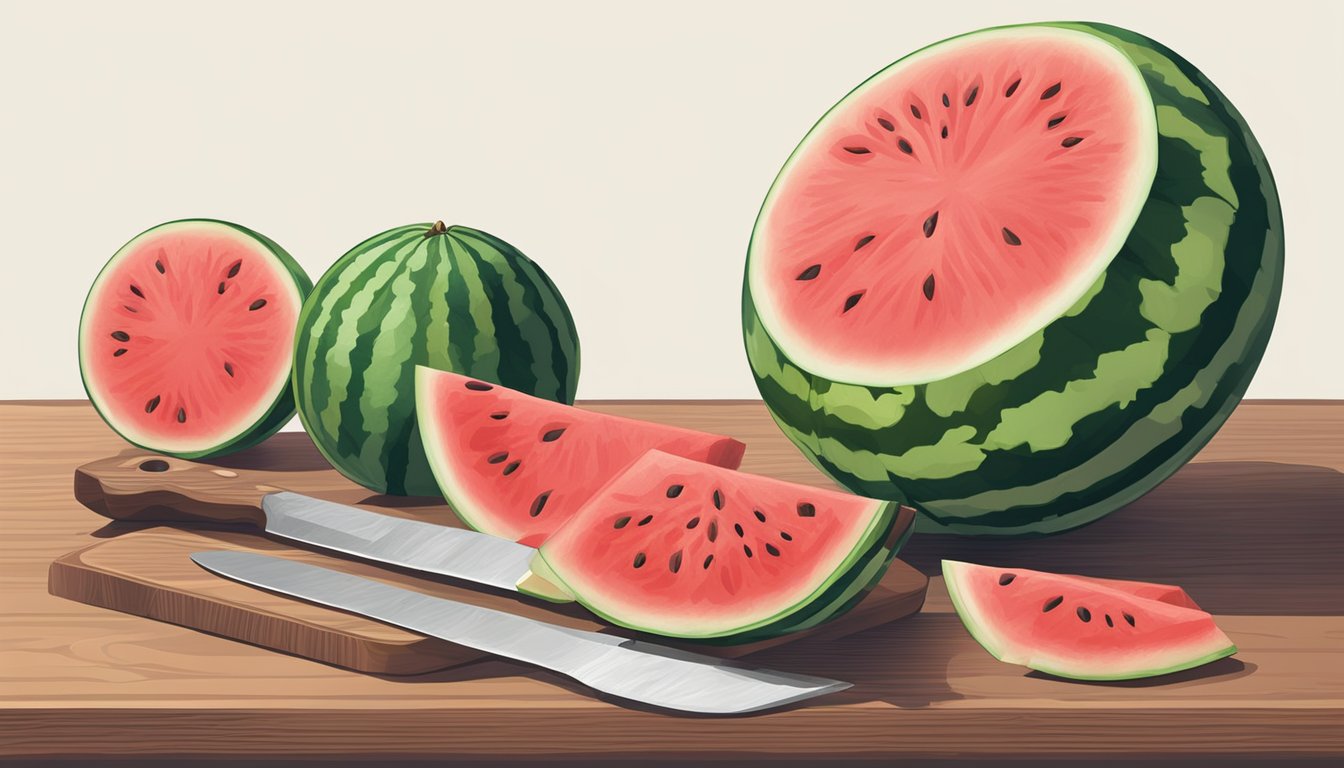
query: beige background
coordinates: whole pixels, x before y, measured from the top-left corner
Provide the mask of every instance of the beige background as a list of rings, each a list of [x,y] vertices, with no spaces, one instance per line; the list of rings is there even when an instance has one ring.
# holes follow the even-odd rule
[[[0,219],[5,227],[0,314],[8,360],[0,377],[0,398],[81,397],[74,338],[84,294],[102,263],[124,241],[157,221],[207,215],[245,223],[283,243],[314,277],[360,239],[395,225],[436,218],[486,229],[514,243],[543,265],[566,294],[584,341],[580,397],[752,397],[755,393],[740,341],[738,305],[744,250],[757,209],[776,170],[813,121],[853,85],[909,50],[975,27],[1034,20],[1090,18],[1133,28],[1163,41],[1195,62],[1240,106],[1269,155],[1284,203],[1289,259],[1283,306],[1267,357],[1250,391],[1253,397],[1344,397],[1344,365],[1340,353],[1344,154],[1330,147],[1342,122],[1344,3],[1279,0],[1271,5],[1190,1],[844,2],[470,3],[0,2]]]

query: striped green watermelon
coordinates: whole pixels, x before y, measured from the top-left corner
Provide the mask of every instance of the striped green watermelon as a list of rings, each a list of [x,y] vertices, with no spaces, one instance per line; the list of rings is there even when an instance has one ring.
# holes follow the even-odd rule
[[[293,384],[300,417],[310,437],[333,466],[355,482],[378,492],[400,495],[438,495],[438,488],[421,444],[415,412],[415,369],[417,365],[452,371],[559,402],[573,403],[579,370],[579,342],[570,312],[555,285],[535,263],[509,244],[483,231],[438,223],[402,226],[372,237],[351,249],[327,271],[304,303],[295,344]]]
[[[1186,462],[1220,427],[1245,391],[1270,335],[1283,275],[1283,231],[1278,197],[1264,155],[1241,116],[1198,70],[1170,50],[1136,33],[1103,24],[1063,23],[990,29],[938,43],[898,61],[859,86],[821,119],[785,164],[761,209],[749,248],[743,301],[744,341],[759,389],[782,431],[824,471],[856,494],[909,501],[924,513],[920,529],[977,534],[1044,534],[1085,525],[1144,494]]]

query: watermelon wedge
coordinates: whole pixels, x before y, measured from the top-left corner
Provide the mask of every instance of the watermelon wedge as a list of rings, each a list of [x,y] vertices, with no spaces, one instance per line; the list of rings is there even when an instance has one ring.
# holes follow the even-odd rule
[[[880,577],[911,530],[915,511],[895,504],[729,470],[651,450],[603,488],[542,544],[532,563],[533,579],[523,579],[519,589],[551,599],[568,595],[617,625],[666,636],[743,642],[790,632],[831,618],[854,604]]]
[[[416,373],[416,410],[420,433],[432,471],[447,502],[465,523],[481,531],[536,546],[569,518],[600,487],[645,452],[655,448],[693,460],[735,469],[740,463],[746,446],[729,437],[598,413],[536,397],[498,385],[418,365]]]
[[[197,219],[164,223],[139,234],[115,253],[94,281],[84,305],[79,332],[79,359],[82,378],[91,402],[109,426],[134,445],[185,458],[216,456],[249,447],[273,434],[292,417],[296,408],[289,382],[296,325],[302,301],[313,285],[299,265],[275,241],[240,225],[215,220]]]
[[[1234,654],[1237,649],[1208,613],[1197,609],[1180,588],[1057,574],[1014,568],[1001,568],[944,560],[941,568],[957,614],[975,639],[996,659],[1061,677],[1085,680],[1119,680],[1155,676],[1195,667]]]

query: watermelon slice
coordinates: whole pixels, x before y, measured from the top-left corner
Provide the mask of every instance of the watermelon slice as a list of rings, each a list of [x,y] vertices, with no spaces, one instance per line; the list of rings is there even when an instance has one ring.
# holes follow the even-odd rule
[[[1062,677],[1087,680],[1117,680],[1156,676],[1194,667],[1231,655],[1238,650],[1207,613],[1198,609],[1180,588],[1048,573],[1024,569],[994,567],[944,560],[941,568],[956,611],[974,638],[997,659]]]
[[[737,643],[785,633],[829,619],[850,606],[878,580],[911,529],[915,511],[900,505],[728,470],[652,450],[605,486],[542,545],[531,566],[536,579],[520,582],[520,589],[545,597],[556,597],[535,583],[549,584],[616,624],[661,635],[698,639],[731,638]]]
[[[416,409],[419,428],[431,468],[446,500],[460,518],[474,529],[535,546],[567,520],[599,487],[648,450],[655,448],[694,460],[736,469],[746,446],[729,437],[598,413],[531,396],[505,387],[452,373],[419,366],[416,372]]]
[[[171,455],[192,458],[223,454],[256,444],[283,426],[294,414],[294,401],[289,383],[296,324],[302,301],[313,284],[297,263],[273,241],[244,227],[221,221],[200,219],[168,222],[142,233],[123,246],[103,268],[88,293],[80,323],[79,352],[81,375],[91,402],[109,426],[132,444]]]

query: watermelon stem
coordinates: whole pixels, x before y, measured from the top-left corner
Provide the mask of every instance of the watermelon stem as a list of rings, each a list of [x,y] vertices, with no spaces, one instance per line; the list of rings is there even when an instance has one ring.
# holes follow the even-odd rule
[[[424,237],[431,237],[444,234],[447,230],[447,227],[442,220],[436,220]]]

